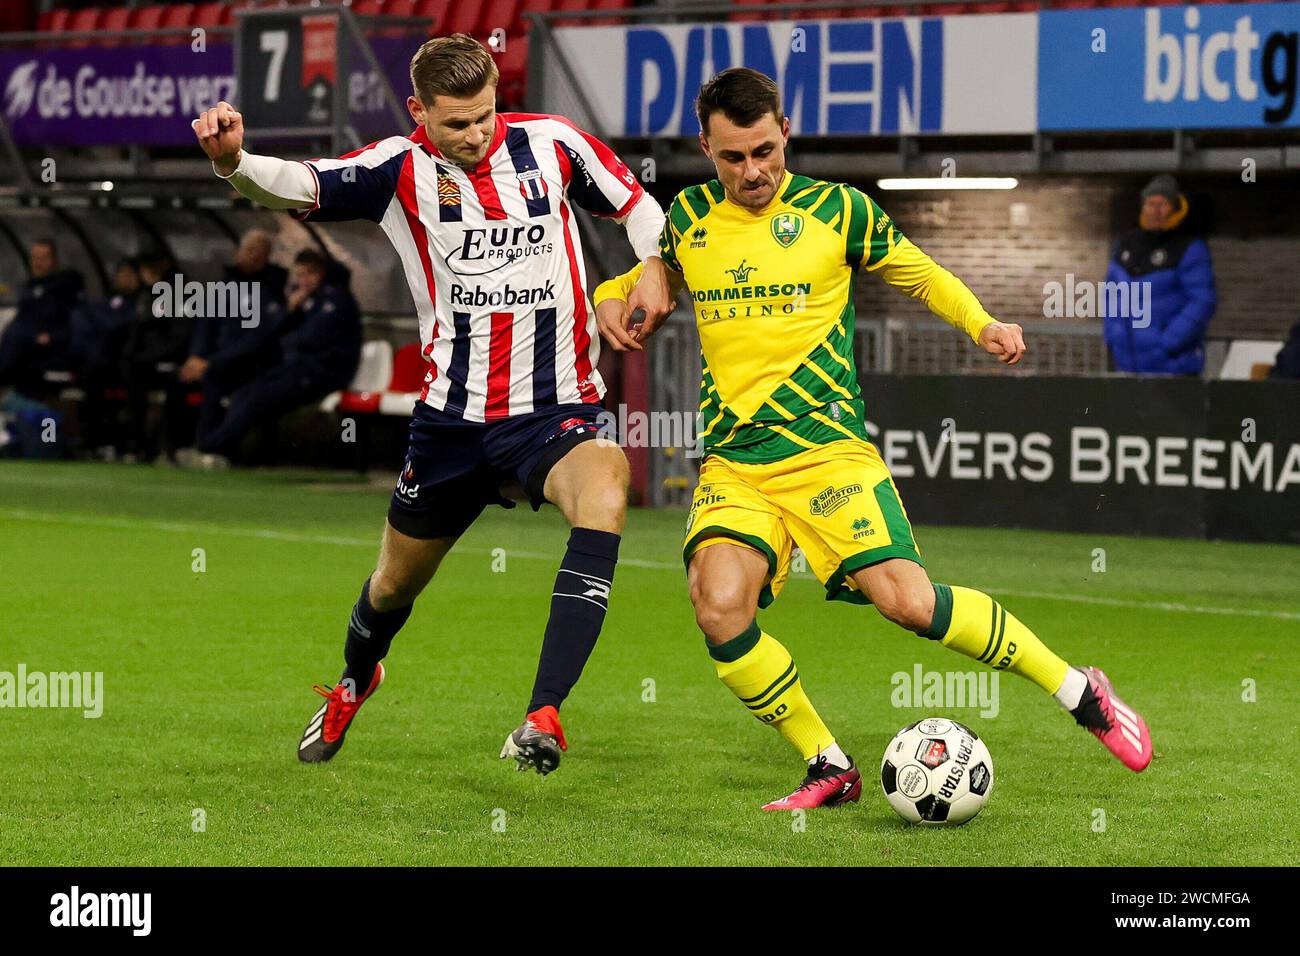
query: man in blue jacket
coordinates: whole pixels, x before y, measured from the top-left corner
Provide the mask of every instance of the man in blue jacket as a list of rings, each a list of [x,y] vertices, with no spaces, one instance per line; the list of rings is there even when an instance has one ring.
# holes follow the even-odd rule
[[[274,302],[262,336],[250,336],[242,349],[227,349],[220,364],[208,364],[203,376],[204,394],[197,439],[199,452],[227,459],[235,453],[244,435],[255,424],[321,398],[349,384],[359,362],[362,340],[360,313],[356,301],[345,286],[327,281],[329,263],[321,253],[306,249],[296,256],[284,308]],[[222,399],[230,401],[223,413]]]
[[[1106,275],[1107,283],[1147,283],[1145,315],[1104,315],[1104,337],[1118,371],[1154,374],[1198,375],[1204,367],[1204,333],[1216,307],[1215,282],[1208,248],[1203,240],[1192,235],[1187,223],[1188,204],[1173,176],[1164,174],[1156,176],[1144,189],[1139,228],[1120,237]]]

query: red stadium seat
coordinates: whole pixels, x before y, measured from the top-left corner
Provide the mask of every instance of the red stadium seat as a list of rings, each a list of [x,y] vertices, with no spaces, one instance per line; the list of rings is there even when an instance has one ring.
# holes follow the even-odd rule
[[[593,0],[558,0],[554,10],[561,12],[578,12],[587,10],[591,8]],[[591,22],[584,18],[571,17],[553,21],[557,27],[569,27],[587,24]]]
[[[412,17],[416,15],[416,9],[417,5],[416,0],[388,0],[384,7],[384,15],[394,17]]]
[[[408,393],[420,391],[430,364],[423,357],[420,344],[413,342],[401,347],[394,356],[392,377],[388,387],[389,392]]]
[[[454,3],[444,18],[444,22],[440,33],[446,35],[461,33],[475,35],[482,19],[483,8],[479,3],[469,2]]]
[[[166,5],[151,5],[151,6],[132,8],[132,15],[129,26],[133,30],[151,30],[160,28],[162,21],[167,9]],[[151,38],[144,38],[147,42]]]
[[[521,7],[521,12],[550,12],[556,8],[558,0],[523,0]]]
[[[481,27],[484,34],[490,35],[493,30],[504,29],[510,39],[523,33],[519,23],[521,4],[520,0],[488,0],[484,5],[484,14]]]
[[[431,22],[430,29],[431,36],[434,32],[441,35],[443,31],[443,26],[446,21],[448,11],[451,5],[451,0],[416,0],[416,17],[428,18]]]
[[[97,29],[107,34],[115,32],[125,33],[128,28],[131,12],[129,7],[122,6],[109,8],[103,11],[103,15]],[[95,43],[99,46],[115,46],[125,43],[129,37],[106,35]]]
[[[101,12],[98,8],[75,10],[64,29],[69,32],[93,31],[97,28]],[[71,47],[83,47],[91,45],[92,40],[88,39],[69,40],[65,45]]]
[[[232,23],[234,8],[232,4],[223,2],[200,3],[196,8],[194,16],[191,22],[193,26],[199,26],[209,29],[219,26],[225,26]]]
[[[527,41],[526,34],[520,33],[508,38],[506,50],[495,57],[501,77],[497,94],[502,108],[514,109],[522,107],[526,79]]]
[[[161,21],[160,26],[166,28],[192,28],[196,11],[196,4],[173,4],[166,7]],[[191,42],[191,33],[178,33],[174,35],[157,37],[150,42],[161,44],[172,45],[187,44]]]
[[[378,16],[386,12],[384,8],[384,4],[383,0],[353,0],[351,7],[352,12],[358,16]]]

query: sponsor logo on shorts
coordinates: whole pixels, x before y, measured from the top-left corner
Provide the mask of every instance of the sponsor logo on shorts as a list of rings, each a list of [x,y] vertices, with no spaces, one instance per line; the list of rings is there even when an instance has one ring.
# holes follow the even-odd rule
[[[855,483],[838,488],[829,486],[810,500],[810,513],[815,516],[829,516],[845,504],[851,496],[863,492],[862,484]]]
[[[871,522],[869,518],[863,517],[859,517],[852,522],[853,538],[857,540],[875,535],[875,529],[871,527]]]
[[[413,481],[415,476],[412,464],[408,458],[403,469],[398,478],[396,488],[397,494],[408,503],[413,502],[418,496],[421,484]]]
[[[728,498],[723,494],[714,492],[711,484],[699,486],[696,491],[696,495],[688,515],[687,524],[688,531],[692,526],[698,511],[701,507],[725,502]]]

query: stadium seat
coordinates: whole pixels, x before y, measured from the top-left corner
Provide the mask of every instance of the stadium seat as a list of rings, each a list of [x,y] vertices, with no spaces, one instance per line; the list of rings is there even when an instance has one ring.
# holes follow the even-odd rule
[[[166,5],[151,5],[149,6],[132,8],[132,16],[129,23],[129,28],[133,30],[152,30],[160,28],[162,21],[167,9]],[[142,39],[149,41],[150,37]]]
[[[506,31],[508,40],[523,32],[519,23],[521,4],[520,0],[488,0],[484,5],[484,13],[482,21],[482,29],[485,35],[490,35],[493,30],[502,28]]]
[[[446,21],[448,11],[451,5],[451,0],[417,0],[415,13],[417,17],[427,18],[431,21],[430,28],[430,33],[440,35],[444,34],[443,25]]]
[[[496,56],[496,60],[500,73],[499,98],[502,108],[513,109],[522,107],[524,90],[526,79],[526,66],[528,41],[526,33],[519,32],[508,39],[505,51]]]
[[[634,4],[628,0],[595,0],[591,5],[591,9],[606,11],[607,10],[620,10],[627,9]],[[621,17],[593,19],[590,23],[606,26],[627,24],[629,19]]]
[[[387,0],[384,6],[383,12],[385,16],[396,17],[412,17],[416,15],[416,0]]]
[[[196,12],[196,4],[171,4],[166,7],[160,25],[165,28],[192,28]],[[152,42],[165,45],[189,44],[192,36],[188,33],[178,33],[174,35],[154,38]]]
[[[94,42],[98,46],[115,46],[125,43],[128,38],[124,35],[110,35],[114,33],[125,34],[128,28],[131,12],[131,8],[123,6],[104,9],[97,30],[107,35]]]
[[[591,8],[593,0],[558,0],[554,9],[558,12],[581,12]],[[569,17],[554,21],[556,27],[569,27],[589,24],[591,22],[585,18],[575,17]]]
[[[480,3],[468,2],[453,3],[451,8],[443,18],[443,25],[439,32],[445,35],[457,33],[465,33],[476,36],[482,17],[483,7]]]
[[[378,410],[380,395],[392,379],[393,367],[393,353],[391,344],[383,340],[364,342],[357,370],[347,390],[329,395],[321,402],[320,409],[327,412],[335,411],[374,412]]]
[[[223,2],[200,3],[196,8],[194,16],[191,22],[193,26],[198,26],[210,29],[220,26],[232,24],[234,8],[232,4]]]
[[[101,10],[97,8],[89,8],[75,11],[63,29],[68,32],[94,31],[98,26]],[[76,39],[67,41],[63,44],[69,47],[83,47],[90,46],[93,41],[89,39]]]

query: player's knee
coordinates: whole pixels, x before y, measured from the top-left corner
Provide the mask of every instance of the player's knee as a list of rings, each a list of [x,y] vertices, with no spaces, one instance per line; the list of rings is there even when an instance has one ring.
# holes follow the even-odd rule
[[[627,485],[620,482],[611,480],[584,490],[573,515],[576,524],[580,526],[615,533],[621,533],[626,516],[627,504]]]
[[[892,622],[913,632],[920,633],[929,628],[934,610],[934,596],[932,587],[924,587],[896,584],[891,584],[873,589],[872,600],[880,614]]]
[[[372,574],[368,590],[369,600],[372,607],[381,612],[406,606],[414,602],[423,586],[423,582],[410,575],[404,575],[399,571],[390,567],[381,567]]]
[[[706,587],[697,584],[692,587],[690,595],[695,612],[697,625],[708,641],[713,644],[721,644],[735,637],[747,628],[753,620],[756,611],[743,587],[713,584]]]

